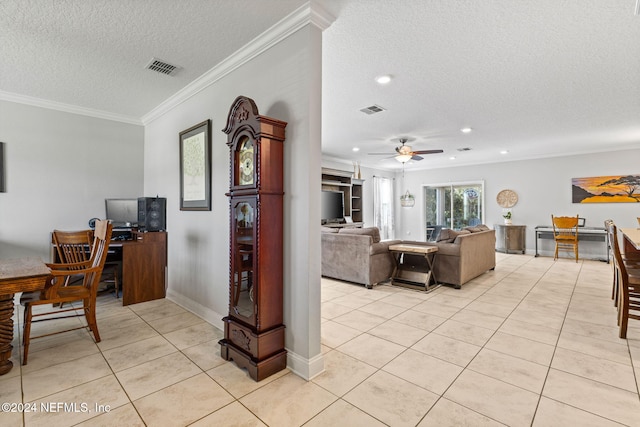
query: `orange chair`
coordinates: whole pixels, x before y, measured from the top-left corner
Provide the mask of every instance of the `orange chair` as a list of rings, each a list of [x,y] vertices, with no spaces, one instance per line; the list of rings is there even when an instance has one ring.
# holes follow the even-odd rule
[[[98,330],[95,311],[97,290],[106,259],[112,231],[112,225],[108,220],[97,221],[90,256],[87,261],[72,263],[46,264],[51,270],[51,275],[47,280],[46,286],[40,293],[39,298],[25,302],[23,344],[24,342],[23,365],[27,364],[30,340],[69,331],[88,327],[92,332],[96,342],[100,342],[100,336]],[[87,325],[33,337],[30,336],[32,323],[76,316],[85,316]],[[82,300],[82,308],[77,307],[33,314],[33,306],[70,303]],[[68,277],[82,275],[82,286],[65,286]],[[67,312],[74,312],[74,314],[63,316],[56,315]],[[32,319],[38,317],[37,321]],[[81,311],[80,315],[76,311]]]
[[[576,262],[578,262],[578,232],[579,216],[573,217],[565,217],[567,216],[555,217],[552,215],[553,232],[554,236],[555,244],[554,260],[557,260],[559,250],[573,250]]]

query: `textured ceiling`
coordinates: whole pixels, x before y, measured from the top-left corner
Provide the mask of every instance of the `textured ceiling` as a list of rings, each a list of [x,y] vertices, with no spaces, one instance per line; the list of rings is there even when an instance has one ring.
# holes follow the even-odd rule
[[[134,117],[138,119],[306,2],[302,0],[257,1],[250,0],[1,0],[0,8],[0,90],[62,103]],[[173,77],[146,70],[146,65],[154,57],[183,68]]]
[[[398,137],[410,137],[415,150],[442,148],[446,152],[427,157],[406,167],[418,169],[640,147],[640,16],[634,16],[635,0],[483,0],[319,0],[325,9],[338,19],[323,33],[323,153],[329,158],[339,158],[379,168],[398,168],[396,160],[366,154],[370,152],[393,152]],[[303,4],[305,0],[73,0],[1,0],[0,5],[0,98],[31,97],[111,114],[137,121]],[[144,69],[152,56],[183,67],[173,78]],[[388,111],[368,116],[358,110],[376,103]],[[390,73],[394,78],[386,87],[376,84],[373,77]],[[466,136],[458,131],[465,125],[475,129]],[[462,146],[472,150],[460,153]]]
[[[447,1],[433,0],[387,0],[383,1],[343,1],[335,23],[323,33],[323,151],[325,155],[356,160],[378,167],[400,167],[394,159],[384,160],[385,156],[366,156],[367,152],[392,152],[397,143],[394,138],[408,136],[417,139],[410,144],[415,149],[444,149],[445,153],[428,156],[407,168],[428,168],[640,147],[640,16],[634,16],[635,0],[534,0]],[[358,110],[373,104],[383,106],[388,111],[366,116]],[[375,76],[393,74],[392,82],[382,87],[373,81]],[[464,135],[458,129],[469,126],[474,132]],[[355,145],[361,149],[356,155],[351,150]],[[461,147],[469,147],[472,151],[458,152]]]

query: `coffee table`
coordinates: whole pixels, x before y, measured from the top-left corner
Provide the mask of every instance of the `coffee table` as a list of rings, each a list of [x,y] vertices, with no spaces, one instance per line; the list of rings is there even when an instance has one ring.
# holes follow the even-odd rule
[[[437,282],[433,268],[433,263],[438,250],[438,246],[432,246],[409,244],[395,244],[389,246],[389,250],[394,258],[395,266],[391,279],[391,284],[430,292],[436,289],[440,286]]]

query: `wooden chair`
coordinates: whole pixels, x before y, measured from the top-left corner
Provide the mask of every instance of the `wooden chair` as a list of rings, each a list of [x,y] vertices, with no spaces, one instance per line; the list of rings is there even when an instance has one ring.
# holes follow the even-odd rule
[[[614,263],[618,278],[618,314],[619,338],[626,338],[629,318],[633,319],[640,320],[640,269],[629,269],[623,258],[620,248],[617,235],[617,228],[612,222],[610,225],[613,239],[612,248],[614,256]]]
[[[573,250],[576,262],[578,262],[578,230],[579,218],[578,216],[574,217],[555,217],[552,215],[553,232],[554,236],[555,244],[554,260],[557,260],[559,250]]]
[[[23,365],[27,365],[30,340],[69,331],[88,327],[92,332],[96,342],[100,342],[95,312],[97,289],[107,256],[112,230],[112,225],[108,220],[96,221],[94,237],[91,247],[91,252],[88,260],[74,263],[58,263],[46,264],[51,270],[51,275],[47,280],[46,286],[40,293],[39,298],[29,301],[25,301],[24,326],[23,344],[24,342]],[[77,316],[85,316],[87,325],[33,337],[30,336],[32,323]],[[82,300],[82,308],[72,307],[71,308],[33,314],[33,306],[69,303]],[[82,275],[82,286],[64,286],[69,276]],[[56,315],[67,312],[74,312],[75,314],[60,316]],[[79,315],[76,310],[82,310]],[[39,320],[32,320],[37,316]]]
[[[618,270],[616,267],[616,262],[614,252],[614,242],[618,242],[617,235],[615,234],[617,229],[613,220],[607,219],[604,223],[605,229],[608,235],[609,245],[608,249],[610,257],[613,261],[611,265],[613,270],[612,297],[615,306],[618,307],[619,293],[619,285],[620,279]],[[621,252],[621,258],[624,263],[626,268],[636,269],[640,269],[640,255],[636,254],[625,254]],[[619,245],[617,250],[620,250]]]
[[[73,264],[82,263],[88,260],[91,252],[91,246],[93,238],[93,234],[92,230],[73,231],[66,231],[54,230],[52,234],[52,242],[56,250],[57,255],[57,259],[60,263],[69,264]],[[78,283],[82,281],[82,275],[77,275],[74,281],[72,276],[66,277],[65,286]],[[75,268],[80,270],[80,267]]]
[[[91,254],[91,247],[94,237],[94,230],[66,231],[54,230],[52,234],[52,241],[55,246],[57,254],[57,260],[61,263],[67,264],[84,262],[88,260]],[[118,276],[119,265],[115,262],[105,262],[101,279],[101,281],[114,283],[116,299],[119,295],[119,281]],[[74,280],[69,276],[65,285],[81,283],[82,277],[78,280]]]

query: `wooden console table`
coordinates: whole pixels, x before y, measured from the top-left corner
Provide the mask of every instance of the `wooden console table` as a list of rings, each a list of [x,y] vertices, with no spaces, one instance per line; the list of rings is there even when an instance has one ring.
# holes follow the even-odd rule
[[[524,254],[526,249],[525,240],[525,235],[526,225],[521,225],[494,224],[494,228],[496,231],[496,251],[506,253],[513,253],[515,252]]]
[[[4,375],[12,369],[13,365],[11,360],[13,335],[14,293],[36,291],[45,288],[46,279],[51,273],[49,269],[42,260],[35,258],[24,258],[22,259],[16,259],[0,260],[0,375]]]
[[[392,285],[402,286],[416,289],[417,288],[429,292],[439,287],[433,269],[433,262],[438,250],[437,246],[416,245],[406,244],[395,244],[389,246],[389,250],[394,258],[395,266],[391,279]],[[413,262],[405,256],[416,255],[427,261],[423,263]]]

